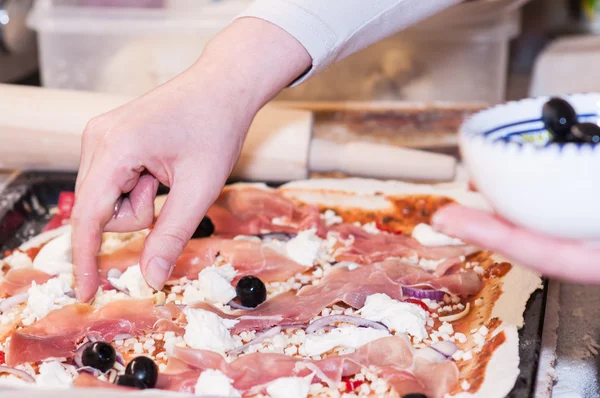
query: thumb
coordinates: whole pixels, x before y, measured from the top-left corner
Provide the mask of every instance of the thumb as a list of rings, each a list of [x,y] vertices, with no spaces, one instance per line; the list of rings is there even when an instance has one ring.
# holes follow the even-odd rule
[[[142,272],[148,284],[156,290],[160,290],[168,280],[179,257],[208,209],[215,199],[219,189],[206,189],[205,183],[180,181],[173,185],[154,227],[146,239],[140,262]],[[212,191],[217,191],[213,195]]]

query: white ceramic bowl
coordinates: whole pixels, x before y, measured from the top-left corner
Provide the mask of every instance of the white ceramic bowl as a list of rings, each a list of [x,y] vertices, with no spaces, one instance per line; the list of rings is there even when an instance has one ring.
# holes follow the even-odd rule
[[[600,240],[600,145],[582,144],[572,144],[560,145],[547,143],[549,137],[541,120],[542,105],[550,98],[541,97],[506,103],[480,112],[465,121],[460,132],[460,145],[465,164],[476,186],[499,214],[515,224],[558,237],[596,241]],[[581,121],[598,123],[600,118],[600,93],[563,96],[575,109]]]

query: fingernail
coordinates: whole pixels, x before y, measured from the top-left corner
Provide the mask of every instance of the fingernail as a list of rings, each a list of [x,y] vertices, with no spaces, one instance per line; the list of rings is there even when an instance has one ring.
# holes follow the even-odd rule
[[[446,229],[448,224],[447,219],[446,213],[445,213],[444,209],[440,209],[440,210],[434,213],[431,218],[430,221],[432,227],[439,232],[443,232],[444,229]]]
[[[146,280],[149,285],[156,290],[163,289],[164,285],[169,278],[173,269],[169,262],[164,259],[160,257],[155,257],[151,259],[148,265]]]

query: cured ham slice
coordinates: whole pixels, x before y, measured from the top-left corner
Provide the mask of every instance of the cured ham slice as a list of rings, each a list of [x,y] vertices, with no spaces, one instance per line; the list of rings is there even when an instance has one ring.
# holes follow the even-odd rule
[[[205,303],[198,303],[197,307],[212,311],[224,318],[240,320],[232,329],[236,332],[248,330],[261,330],[271,326],[301,323],[305,323],[321,312],[323,308],[338,302],[342,302],[354,308],[361,308],[369,294],[384,293],[393,299],[402,300],[402,286],[419,285],[427,285],[435,289],[446,288],[454,293],[467,296],[478,292],[482,286],[476,272],[468,271],[448,275],[438,278],[420,268],[398,260],[389,260],[378,264],[362,266],[353,270],[341,267],[333,269],[316,285],[306,286],[296,294],[289,292],[278,295],[262,304],[253,310],[239,311],[234,314],[226,314]]]
[[[14,332],[6,349],[6,365],[13,366],[27,362],[35,362],[51,357],[69,357],[73,355],[78,343],[86,336],[91,335],[107,341],[112,341],[114,337],[120,334],[138,335],[144,332],[153,330],[155,326],[162,316],[169,316],[174,312],[167,309],[156,310],[152,300],[124,300],[111,302],[98,310],[86,304],[77,304],[69,305],[57,310],[51,311],[48,315],[32,325]]]
[[[265,282],[283,281],[306,269],[275,249],[254,241],[225,239],[216,237],[212,238],[194,239],[190,241],[179,258],[170,279],[175,280],[185,276],[190,279],[196,279],[201,270],[214,264],[216,258],[219,254],[225,261],[231,264],[238,271],[237,279],[247,275],[255,275]],[[143,246],[143,238],[132,242],[116,252],[99,257],[99,267],[103,276],[112,268],[124,271],[130,266],[139,262]]]
[[[330,231],[338,234],[342,239],[351,241],[351,244],[347,246],[340,246],[336,253],[336,261],[350,261],[365,264],[380,262],[392,257],[417,258],[422,258],[434,260],[453,259],[473,253],[476,249],[468,245],[457,246],[425,247],[411,237],[403,235],[387,233],[371,234],[360,227],[350,224],[339,224],[332,227]]]
[[[313,228],[321,229],[323,227],[317,207],[305,205],[297,205],[274,190],[268,190],[249,187],[241,189],[230,189],[224,190],[217,200],[209,210],[207,214],[214,223],[216,234],[231,237],[239,235],[254,235],[266,232],[293,232]],[[283,222],[273,223],[274,218]]]
[[[404,339],[396,335],[376,340],[362,347],[352,354],[328,358],[316,361],[279,354],[257,353],[248,354],[230,363],[218,354],[208,351],[187,348],[175,347],[171,361],[176,362],[175,366],[168,365],[173,369],[178,369],[177,373],[161,375],[159,379],[159,388],[190,393],[190,388],[203,370],[210,369],[218,369],[234,381],[233,386],[244,393],[256,394],[261,392],[268,383],[279,378],[286,377],[315,375],[316,380],[320,380],[336,389],[343,377],[351,376],[360,372],[363,367],[375,367],[397,392],[422,392],[431,397],[443,397],[458,380],[458,371],[455,364],[449,361],[438,363],[430,362],[421,358],[413,359],[411,349]]]
[[[0,297],[6,297],[26,292],[31,286],[33,282],[40,284],[46,283],[50,279],[54,277],[40,270],[29,268],[26,269],[10,269],[0,282]]]

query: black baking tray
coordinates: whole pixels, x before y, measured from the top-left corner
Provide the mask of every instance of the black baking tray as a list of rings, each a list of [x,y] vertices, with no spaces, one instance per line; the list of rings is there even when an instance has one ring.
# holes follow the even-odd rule
[[[41,231],[51,218],[50,209],[56,206],[60,191],[74,191],[76,174],[53,172],[28,172],[18,175],[0,194],[0,251],[12,250]],[[507,397],[516,398],[528,398],[534,396],[535,382],[537,374],[546,301],[547,281],[544,279],[544,288],[535,292],[529,299],[524,315],[525,323],[523,328],[519,331],[520,374],[513,389]],[[160,187],[159,194],[168,192],[167,187]]]

